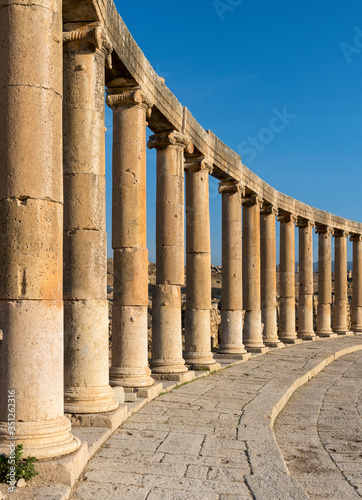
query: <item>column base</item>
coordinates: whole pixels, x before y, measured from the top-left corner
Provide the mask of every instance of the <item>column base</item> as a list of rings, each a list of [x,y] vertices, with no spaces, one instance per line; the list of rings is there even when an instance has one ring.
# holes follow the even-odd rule
[[[113,392],[110,385],[100,387],[65,387],[64,400],[64,413],[83,413],[87,414],[92,413],[101,413],[115,410],[118,406],[118,402],[113,397]]]
[[[87,414],[71,414],[67,415],[70,421],[73,428],[84,427],[100,427],[109,429],[113,431],[116,429],[127,419],[128,415],[127,405],[121,403],[115,410],[108,412],[93,414],[95,413]]]
[[[71,434],[71,426],[70,422],[66,416],[61,417],[43,422],[16,422],[16,432],[12,439],[17,444],[23,444],[24,447],[23,452],[25,457],[29,456],[33,456],[40,460],[56,458],[67,455],[76,451],[81,446],[81,441],[76,437]],[[0,452],[9,455],[9,446],[8,423],[0,422]]]
[[[220,344],[218,351],[218,354],[231,354],[229,355],[238,354],[244,354],[247,352],[245,348],[244,344]]]
[[[332,330],[328,331],[319,331],[321,332],[316,331],[316,335],[319,337],[324,338],[333,338],[337,337],[337,334],[332,332]]]
[[[217,371],[221,369],[221,367],[220,363],[219,363],[214,360],[213,363],[207,364],[200,364],[195,361],[196,362],[191,362],[191,360],[186,362],[187,366],[190,370],[199,371],[206,371],[210,372]]]
[[[163,390],[163,386],[161,382],[154,381],[153,385],[147,387],[139,388],[135,390],[137,397],[141,398],[145,398],[149,400],[149,401],[157,397]]]
[[[223,352],[219,351],[219,352],[214,354],[215,359],[234,360],[241,360],[246,361],[250,359],[252,354],[245,351],[245,353],[233,353]]]
[[[355,334],[351,331],[347,331],[349,330],[345,331],[336,331],[332,332],[337,334],[337,336],[351,336]]]
[[[264,342],[266,347],[280,349],[285,347],[284,343],[280,341],[266,341]]]
[[[150,366],[152,371],[152,375],[155,379],[155,374],[164,375],[169,375],[180,374],[184,373],[188,371],[188,369],[185,364],[185,359],[176,360],[154,359],[150,359]]]
[[[214,371],[220,369],[221,367],[213,358],[211,352],[204,353],[200,352],[201,353],[193,352],[184,352],[183,357],[185,360],[187,367],[194,370]]]
[[[269,351],[269,347],[263,346],[265,347],[250,347],[246,346],[246,348],[249,353],[260,354],[264,354],[268,352]]]
[[[318,340],[318,338],[314,332],[314,331],[310,332],[298,332],[297,335],[298,338],[303,340],[306,341],[314,341]]]
[[[179,382],[183,383],[184,382],[188,382],[194,379],[195,375],[194,371],[189,370],[183,373],[174,373],[164,374],[154,373],[153,375],[156,380],[162,380]]]
[[[357,329],[353,329],[353,333],[356,335],[362,335],[362,330]]]
[[[296,338],[288,337],[280,337],[280,341],[284,343],[285,344],[290,345],[294,345],[301,344],[303,341],[303,339],[295,337]]]
[[[121,368],[112,366],[110,369],[110,383],[111,387],[121,386],[125,388],[136,388],[147,387],[153,385],[154,381],[151,375],[151,370],[147,367],[143,367],[135,368],[127,367]]]

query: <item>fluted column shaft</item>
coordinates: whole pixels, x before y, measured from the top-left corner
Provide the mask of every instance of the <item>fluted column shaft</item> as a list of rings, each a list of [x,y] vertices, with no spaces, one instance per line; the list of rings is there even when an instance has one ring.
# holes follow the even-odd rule
[[[156,217],[156,284],[153,290],[152,325],[152,358],[151,362],[152,372],[166,377],[176,375],[187,371],[182,354],[181,307],[181,286],[184,282],[184,151],[193,153],[193,147],[188,137],[178,132],[173,131],[151,136],[147,147],[157,149],[157,194]]]
[[[297,339],[295,319],[295,222],[298,220],[292,215],[287,213],[279,215],[278,219],[280,222],[280,264],[279,289],[280,301],[279,327],[279,338],[282,342],[295,344],[303,341],[301,339]]]
[[[332,230],[325,226],[319,226],[315,229],[318,234],[318,297],[317,320],[317,324],[316,335],[323,337],[329,337],[333,335],[331,327],[331,309],[332,289],[331,291],[332,281],[331,254],[331,238]]]
[[[239,183],[234,181],[226,181],[220,184],[219,191],[222,195],[222,292],[221,309],[220,348],[219,352],[223,354],[245,354],[246,352],[243,342],[242,325],[243,321],[242,306],[242,227],[241,188]]]
[[[350,334],[348,326],[347,309],[348,298],[347,293],[347,241],[348,233],[338,230],[334,230],[335,244],[335,268],[334,272],[335,280],[335,293],[334,312],[333,331],[341,335]]]
[[[203,157],[189,158],[185,163],[186,181],[186,306],[185,329],[185,345],[184,360],[194,369],[214,369],[216,365],[211,352],[210,313],[211,305],[211,261],[210,238],[209,191],[209,175],[212,170],[212,164]]]
[[[110,81],[107,92],[107,103],[113,110],[113,167],[112,204],[112,245],[114,252],[114,285],[112,315],[113,319],[112,330],[112,365],[110,371],[110,381],[112,386],[122,386],[126,388],[136,388],[150,386],[153,382],[148,364],[148,253],[146,241],[146,118],[151,114],[152,103],[146,93],[139,87],[114,87]]]
[[[308,220],[300,219],[297,225],[299,229],[299,291],[298,314],[298,337],[304,340],[312,340],[316,339],[313,323],[313,242],[313,231],[314,223]]]
[[[260,209],[262,201],[258,196],[255,195],[244,199],[243,206],[243,256],[242,260],[243,272],[243,302],[245,311],[244,326],[244,343],[246,348],[249,352],[258,351],[265,347],[263,342],[261,318],[261,300],[260,277]]]
[[[104,83],[105,59],[111,46],[98,23],[92,23],[77,29],[71,24],[68,32],[65,24],[64,63],[63,135],[64,159],[64,329],[65,353],[64,359],[65,373],[65,410],[69,413],[93,413],[113,410],[118,407],[109,384],[108,309],[106,282],[107,244],[105,213]],[[102,41],[97,41],[97,34]]]
[[[275,219],[277,211],[272,205],[264,205],[261,210],[260,220],[261,240],[261,300],[262,322],[264,326],[263,331],[263,335],[264,343],[270,347],[278,347],[281,343],[278,337],[277,330],[276,295],[276,252],[275,229]]]
[[[352,235],[350,239],[353,243],[353,281],[352,304],[352,325],[351,330],[355,333],[362,333],[362,235]]]
[[[24,446],[24,457],[30,455],[42,459],[61,456],[76,451],[80,442],[70,434],[70,422],[64,415],[63,354],[63,184],[62,161],[62,2],[58,0],[27,0],[20,2],[2,2],[0,10],[0,59],[3,63],[0,75],[0,260],[0,452],[9,455],[9,439]],[[15,435],[10,437],[8,424],[10,409],[15,408]],[[10,408],[8,398],[15,391],[15,405]]]

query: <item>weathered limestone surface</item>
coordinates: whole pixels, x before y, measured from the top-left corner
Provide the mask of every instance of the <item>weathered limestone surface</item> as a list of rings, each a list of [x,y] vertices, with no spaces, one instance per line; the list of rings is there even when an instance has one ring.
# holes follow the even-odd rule
[[[64,45],[63,74],[64,88],[63,113],[64,216],[64,294],[64,345],[65,411],[69,413],[94,413],[114,410],[118,405],[114,398],[109,384],[108,363],[108,309],[106,285],[106,267],[107,251],[105,225],[104,83],[105,59],[111,48],[109,43],[99,24],[70,24],[64,26]],[[88,144],[92,148],[91,155]]]
[[[298,337],[307,340],[314,340],[316,337],[313,326],[313,296],[314,292],[313,287],[313,231],[314,223],[307,220],[299,220],[297,226],[299,229],[299,291],[298,314]]]
[[[243,204],[243,227],[242,231],[243,239],[243,253],[242,257],[243,273],[243,309],[245,310],[244,329],[244,343],[248,352],[258,352],[265,347],[263,341],[262,333],[261,312],[260,270],[260,209],[262,200],[256,196],[252,196],[244,199]]]
[[[186,302],[185,337],[185,346],[184,359],[194,369],[206,369],[213,370],[219,367],[213,358],[211,352],[210,318],[211,300],[211,275],[210,270],[211,264],[209,205],[209,175],[211,171],[211,167],[203,156],[188,159],[185,166],[186,176]]]
[[[8,391],[16,391],[16,439],[23,443],[25,455],[34,455],[40,458],[55,457],[75,451],[80,443],[70,432],[70,421],[64,416],[63,399],[63,312],[62,289],[62,236],[63,214],[62,173],[62,29],[61,2],[57,0],[44,0],[32,2],[3,1],[0,10],[0,60],[2,69],[0,75],[0,268],[0,328],[2,332],[0,346],[0,453],[8,452]]]
[[[264,344],[269,347],[278,347],[282,344],[278,338],[277,329],[277,323],[276,298],[277,294],[276,289],[276,252],[275,229],[275,221],[277,210],[271,205],[264,205],[261,210],[260,220],[261,256],[261,300],[262,322],[264,326],[263,333]]]
[[[152,322],[153,328],[151,365],[153,373],[165,377],[188,372],[182,357],[181,306],[181,287],[184,283],[184,152],[193,154],[193,148],[188,136],[172,131],[150,137],[148,148],[157,148],[157,192],[156,215],[156,284],[153,289],[152,309]]]
[[[347,317],[347,301],[348,303],[347,291],[347,232],[334,230],[335,246],[335,298],[334,307],[333,330],[336,334],[343,335],[350,334]]]
[[[331,313],[332,291],[332,273],[331,250],[331,235],[334,231],[332,229],[325,226],[317,226],[316,231],[318,234],[318,299],[317,322],[317,326],[316,335],[323,337],[329,337],[333,336],[331,325]]]
[[[151,114],[152,102],[141,88],[132,86],[118,87],[119,83],[116,79],[108,84],[107,103],[113,110],[113,173],[112,196],[112,244],[114,251],[114,274],[112,344],[112,365],[110,371],[111,384],[130,388],[151,386],[153,382],[148,365],[148,336],[147,331],[148,291],[148,253],[146,241],[146,118]]]
[[[300,343],[303,339],[297,339],[295,320],[295,227],[294,225],[297,220],[294,216],[288,213],[281,213],[278,217],[280,223],[280,307],[279,330],[279,338],[283,343],[290,344]]]
[[[351,328],[354,333],[362,333],[362,235],[352,235],[350,239],[353,243],[353,283],[352,306],[352,326]]]
[[[221,340],[219,354],[245,354],[246,352],[243,342],[242,326],[243,322],[242,279],[242,255],[241,188],[240,184],[234,181],[226,181],[220,184],[219,191],[222,196],[222,266],[223,274],[222,289],[221,312],[221,327],[220,334]]]

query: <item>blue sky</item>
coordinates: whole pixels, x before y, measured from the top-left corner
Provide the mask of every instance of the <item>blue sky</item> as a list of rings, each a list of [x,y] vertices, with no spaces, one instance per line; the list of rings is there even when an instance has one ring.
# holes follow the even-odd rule
[[[182,104],[186,106],[205,129],[210,129],[241,156],[243,163],[278,190],[311,205],[354,220],[362,221],[361,195],[362,165],[361,77],[362,61],[362,1],[356,0],[347,2],[312,0],[279,0],[275,2],[264,0],[206,0],[175,2],[123,2],[116,0],[115,4],[128,28],[150,62]],[[210,181],[212,263],[221,263],[221,202],[215,181]],[[155,262],[155,151],[148,154],[148,244],[150,261]],[[111,255],[111,171],[112,115],[109,109],[106,114],[107,202],[107,228],[109,236],[109,255]],[[272,118],[279,113],[286,113],[291,116],[282,130],[271,132]],[[315,243],[314,252],[317,261],[317,247]],[[351,256],[351,246],[349,242],[349,260]]]

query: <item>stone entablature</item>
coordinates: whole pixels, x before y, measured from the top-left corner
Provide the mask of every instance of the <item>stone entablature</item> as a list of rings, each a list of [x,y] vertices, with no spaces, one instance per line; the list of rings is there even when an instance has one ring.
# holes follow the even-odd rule
[[[149,121],[149,126],[154,133],[172,129],[187,134],[190,138],[198,153],[211,159],[214,169],[213,176],[222,180],[230,178],[240,182],[248,189],[258,195],[264,200],[280,209],[290,212],[301,218],[312,220],[316,223],[342,230],[355,234],[362,234],[362,224],[354,221],[345,219],[313,207],[277,191],[242,164],[240,156],[227,146],[209,130],[205,131],[194,118],[189,110],[181,104],[154,70],[133,38],[118,12],[113,0],[89,0],[82,3],[78,9],[72,1],[67,0],[63,5],[65,19],[75,21],[87,14],[87,19],[94,21],[100,21],[104,24],[106,32],[113,46],[113,65],[118,70],[132,76],[137,84],[142,86],[151,98],[157,111]]]

